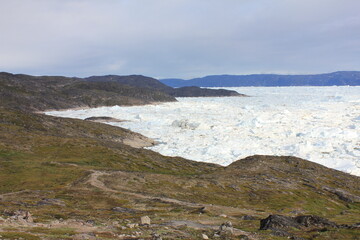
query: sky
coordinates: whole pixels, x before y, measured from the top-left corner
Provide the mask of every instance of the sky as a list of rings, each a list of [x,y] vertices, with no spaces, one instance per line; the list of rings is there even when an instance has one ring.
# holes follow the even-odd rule
[[[217,74],[246,74],[259,73],[304,74],[331,72],[341,70],[360,70],[360,0],[158,0],[0,0],[0,71],[38,75],[58,75],[84,77],[94,75],[116,74],[120,75],[139,74],[159,78],[182,78],[187,79]]]

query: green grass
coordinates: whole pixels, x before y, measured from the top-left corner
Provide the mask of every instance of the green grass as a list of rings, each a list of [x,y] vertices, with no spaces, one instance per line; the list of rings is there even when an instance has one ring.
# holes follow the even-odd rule
[[[41,238],[35,235],[23,232],[1,232],[0,230],[0,235],[2,239],[9,239],[13,240],[23,238],[21,239],[32,240],[40,240]]]
[[[48,228],[40,227],[36,227],[28,230],[30,233],[39,234],[45,234],[48,236],[69,236],[77,234],[73,228]]]

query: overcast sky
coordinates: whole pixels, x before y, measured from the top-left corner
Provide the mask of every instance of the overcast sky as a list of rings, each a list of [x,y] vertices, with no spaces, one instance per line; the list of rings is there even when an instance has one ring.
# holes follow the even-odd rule
[[[113,74],[123,75],[132,74],[140,74],[160,78],[177,77],[185,79],[215,74],[284,73],[317,73],[341,70],[360,70],[360,0],[0,0],[0,71],[38,75],[49,75],[82,76]]]

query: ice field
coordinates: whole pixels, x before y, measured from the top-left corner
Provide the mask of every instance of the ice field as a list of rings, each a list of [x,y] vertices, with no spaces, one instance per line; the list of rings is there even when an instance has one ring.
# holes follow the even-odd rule
[[[179,156],[189,159],[226,165],[238,159],[257,154],[278,155],[289,155],[299,157],[336,169],[360,176],[360,87],[243,87],[230,89],[249,95],[250,97],[183,98],[178,98],[178,102],[153,105],[129,107],[104,107],[92,109],[57,111],[59,112],[46,112],[50,115],[83,119],[94,116],[108,116],[128,121],[110,124],[129,129],[154,139],[160,143],[151,149],[164,155],[173,156]]]

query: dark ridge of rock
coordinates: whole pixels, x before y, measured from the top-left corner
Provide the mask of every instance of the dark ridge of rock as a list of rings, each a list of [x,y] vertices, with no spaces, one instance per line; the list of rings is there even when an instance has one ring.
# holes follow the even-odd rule
[[[204,214],[209,212],[207,208],[206,207],[203,207],[196,209],[190,213],[200,214]]]
[[[349,193],[341,189],[336,189],[327,187],[323,187],[323,190],[325,190],[336,195],[339,199],[344,201],[348,203],[360,202],[360,197]]]
[[[271,229],[271,230],[278,229],[295,228],[299,229],[303,226],[302,225],[294,220],[294,218],[286,216],[278,215],[271,215],[264,219],[261,219],[260,222],[260,230],[264,230]]]
[[[78,107],[92,107],[122,105],[139,105],[148,104],[156,102],[167,102],[176,101],[175,97],[224,96],[245,96],[233,91],[209,89],[204,89],[197,87],[189,87],[176,89],[169,87],[155,79],[139,75],[123,76],[107,75],[109,76],[97,76],[86,78],[73,78],[57,76],[33,76],[21,74],[12,74],[4,72],[0,74],[0,100],[1,106],[29,111],[42,111],[50,109],[62,109]]]
[[[339,226],[340,228],[351,229],[355,229],[360,230],[360,222],[350,225],[346,224],[343,224]]]
[[[42,111],[50,109],[62,109],[80,107],[92,107],[122,105],[139,105],[148,104],[156,102],[163,102],[176,101],[175,98],[164,92],[154,89],[130,86],[114,82],[90,82],[80,78],[73,78],[53,76],[32,76],[20,74],[0,73],[0,106],[13,109],[18,109],[26,111]]]
[[[316,227],[320,228],[329,227],[337,228],[338,226],[337,224],[326,219],[318,216],[312,215],[304,215],[302,216],[298,216],[294,218],[295,221],[303,226],[308,227]]]
[[[120,84],[136,87],[138,87],[154,89],[160,90],[165,92],[168,91],[172,90],[173,88],[168,86],[153,78],[140,75],[121,76],[115,75],[107,75],[103,76],[92,76],[84,79],[91,82],[116,82]]]
[[[357,225],[339,225],[324,218],[314,215],[302,215],[294,217],[285,216],[281,215],[270,215],[266,218],[260,220],[260,230],[265,230],[269,229],[274,230],[281,230],[293,228],[300,229],[306,228],[317,229],[324,229],[328,227],[335,228],[351,228]]]
[[[90,117],[83,119],[88,121],[103,122],[123,122],[123,120],[120,120],[115,118],[103,116],[98,116],[100,117]]]
[[[247,96],[243,94],[239,94],[238,92],[232,90],[218,89],[210,89],[202,88],[194,86],[188,86],[190,87],[186,87],[176,88],[171,91],[166,92],[168,93],[172,96],[177,97],[218,97],[227,96],[225,97],[234,96],[240,96],[244,97]]]
[[[115,82],[126,85],[134,87],[139,87],[151,89],[160,91],[174,97],[218,97],[223,96],[221,97],[228,96],[246,96],[235,91],[222,89],[209,89],[201,88],[196,86],[192,86],[177,88],[172,88],[153,78],[143,76],[139,75],[123,76],[111,75],[105,76],[94,76],[84,79],[92,82]]]

